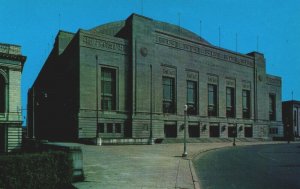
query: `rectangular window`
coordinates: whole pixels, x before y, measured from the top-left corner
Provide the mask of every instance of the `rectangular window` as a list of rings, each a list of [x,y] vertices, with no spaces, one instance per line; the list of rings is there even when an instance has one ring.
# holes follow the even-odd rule
[[[189,125],[188,128],[189,137],[192,138],[199,138],[200,136],[200,127],[197,125]]]
[[[244,134],[246,138],[250,138],[253,137],[253,127],[252,126],[250,127],[245,127],[244,130]]]
[[[233,117],[231,118],[235,117],[235,99],[234,88],[230,87],[227,87],[226,90],[226,116],[229,117]]]
[[[243,118],[249,119],[250,117],[250,91],[248,90],[243,90],[242,93],[242,104]]]
[[[236,137],[237,135],[237,127],[235,126],[231,126],[229,127],[228,128],[228,137]]]
[[[275,94],[269,94],[269,120],[275,121],[276,119],[276,101],[275,101],[276,99]]]
[[[269,130],[270,134],[278,134],[278,128],[270,128]]]
[[[113,133],[113,124],[112,123],[108,123],[107,126],[107,133]]]
[[[99,123],[98,126],[98,132],[100,133],[104,133],[104,123]]]
[[[193,81],[187,81],[187,98],[188,112],[187,110],[188,115],[196,115],[197,113],[197,82]]]
[[[121,124],[120,123],[116,123],[115,126],[115,133],[121,133]]]
[[[167,77],[163,77],[163,112],[166,113],[175,113],[175,108],[176,110],[175,103],[175,82],[174,78]]]
[[[101,104],[102,110],[116,110],[116,71],[113,69],[106,68],[102,68],[101,71]]]
[[[208,116],[217,116],[217,85],[209,84],[208,87]]]
[[[177,138],[177,126],[175,125],[164,125],[164,128],[165,138]]]

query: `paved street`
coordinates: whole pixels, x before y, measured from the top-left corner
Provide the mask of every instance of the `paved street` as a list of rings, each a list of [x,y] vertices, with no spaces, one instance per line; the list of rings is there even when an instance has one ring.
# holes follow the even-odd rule
[[[224,143],[198,143],[188,144],[188,158],[184,160],[181,156],[183,151],[183,144],[167,144],[145,145],[129,145],[103,146],[81,145],[83,152],[84,173],[86,178],[84,182],[75,183],[74,186],[80,189],[91,188],[128,188],[133,189],[137,188],[142,189],[148,188],[152,189],[157,188],[197,188],[198,184],[198,177],[193,172],[193,166],[190,160],[202,152],[217,148],[222,148],[228,146],[232,146],[232,143],[228,142]],[[248,145],[261,144],[261,142],[249,142],[243,143],[241,142],[237,145]]]
[[[289,144],[283,143],[285,144],[249,146],[240,146],[216,150],[201,154],[195,161],[195,165],[200,181],[201,188],[210,189],[254,189],[280,189],[284,188],[293,189],[300,189],[300,181],[299,177],[300,173],[300,143],[295,143]]]

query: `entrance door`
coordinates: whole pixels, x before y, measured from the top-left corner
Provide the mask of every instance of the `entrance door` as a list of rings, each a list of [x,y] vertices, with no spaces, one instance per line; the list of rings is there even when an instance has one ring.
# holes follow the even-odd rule
[[[165,125],[164,128],[165,137],[168,138],[176,138],[177,136],[177,126],[175,125]]]
[[[237,137],[237,128],[235,127],[228,127],[228,137]]]
[[[252,132],[253,133],[252,127],[245,127],[244,130],[245,134],[244,132],[245,137],[246,137],[249,138],[247,137],[251,138],[253,136]]]
[[[219,137],[220,135],[220,127],[218,126],[210,126],[210,137]]]
[[[199,138],[200,136],[200,127],[197,125],[189,125],[188,130],[190,139],[191,138]]]
[[[5,145],[6,141],[5,143],[6,138],[5,135],[6,137],[5,133],[5,129],[4,125],[0,125],[0,153],[5,152]]]

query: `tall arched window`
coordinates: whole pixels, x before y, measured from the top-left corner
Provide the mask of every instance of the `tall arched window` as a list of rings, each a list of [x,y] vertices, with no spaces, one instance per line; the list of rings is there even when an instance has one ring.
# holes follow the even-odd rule
[[[5,113],[6,109],[6,86],[5,77],[4,79],[3,75],[0,74],[0,113]]]

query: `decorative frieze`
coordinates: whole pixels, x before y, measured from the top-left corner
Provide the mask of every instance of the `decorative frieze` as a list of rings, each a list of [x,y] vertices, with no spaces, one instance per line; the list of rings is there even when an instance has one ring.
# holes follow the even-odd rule
[[[212,75],[208,75],[208,83],[213,84],[218,84],[218,76]]]
[[[275,78],[267,77],[267,84],[277,86],[281,86],[281,79],[277,78],[279,79]]]
[[[251,90],[251,82],[249,81],[242,81],[242,88],[247,90]]]
[[[0,42],[0,53],[12,54],[16,55],[20,55],[21,53],[21,48],[19,46],[7,44],[1,44]]]
[[[231,87],[235,87],[235,80],[233,79],[228,79],[227,77],[226,82],[226,86]]]
[[[82,42],[81,45],[93,48],[99,49],[112,51],[124,54],[127,54],[127,45],[115,42],[116,41],[110,41],[106,39],[93,38],[93,37],[86,36],[82,36],[81,39]]]
[[[187,80],[189,80],[198,81],[198,73],[196,72],[188,71],[187,70],[186,75]]]
[[[176,69],[175,68],[167,67],[163,66],[162,69],[163,74],[164,76],[168,76],[175,77],[176,75]]]
[[[155,42],[157,44],[158,44],[178,49],[198,54],[201,54],[207,56],[220,59],[226,61],[235,63],[240,64],[246,66],[253,67],[254,63],[254,61],[250,58],[241,57],[229,52],[224,52],[220,50],[201,45],[202,44],[192,45],[175,40],[164,36],[158,35],[156,35]]]

